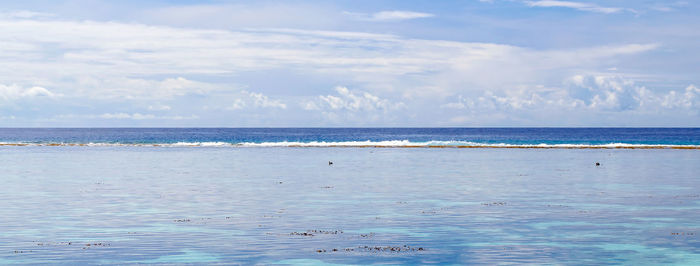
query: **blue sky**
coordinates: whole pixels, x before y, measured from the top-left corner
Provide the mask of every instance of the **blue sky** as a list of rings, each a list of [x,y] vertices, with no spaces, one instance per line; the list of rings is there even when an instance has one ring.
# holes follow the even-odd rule
[[[396,1],[0,1],[0,127],[106,127],[141,126],[223,127],[452,126],[465,127],[496,126],[700,126],[700,9],[695,1],[549,1],[536,0]]]

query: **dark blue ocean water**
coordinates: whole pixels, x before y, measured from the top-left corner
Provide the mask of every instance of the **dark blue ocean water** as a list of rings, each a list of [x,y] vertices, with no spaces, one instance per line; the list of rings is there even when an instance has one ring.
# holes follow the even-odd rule
[[[253,143],[299,143],[322,142],[329,144],[344,142],[368,142],[373,144],[394,146],[420,144],[451,145],[503,144],[516,145],[558,145],[562,144],[585,145],[626,144],[649,145],[700,145],[700,128],[59,128],[55,129],[47,128],[5,128],[0,130],[0,142],[7,143],[79,143],[148,144],[197,143],[223,143],[230,144]]]

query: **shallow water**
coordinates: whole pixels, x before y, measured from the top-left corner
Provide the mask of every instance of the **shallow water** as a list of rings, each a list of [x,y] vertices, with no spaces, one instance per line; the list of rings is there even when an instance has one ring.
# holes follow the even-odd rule
[[[125,263],[368,264],[374,263],[435,264],[549,263],[560,264],[700,264],[700,152],[696,150],[616,150],[325,148],[138,147],[0,146],[0,179],[0,264],[17,263]]]

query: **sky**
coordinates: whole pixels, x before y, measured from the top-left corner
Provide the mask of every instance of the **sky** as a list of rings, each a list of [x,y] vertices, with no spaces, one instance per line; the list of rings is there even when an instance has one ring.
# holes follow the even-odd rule
[[[549,0],[339,1],[97,1],[0,1],[0,127],[700,127],[700,1],[646,0],[568,1]]]

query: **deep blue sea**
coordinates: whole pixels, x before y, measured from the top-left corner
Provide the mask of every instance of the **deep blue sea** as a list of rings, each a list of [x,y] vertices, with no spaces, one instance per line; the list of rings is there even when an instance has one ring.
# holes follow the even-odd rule
[[[585,147],[590,146],[613,147],[631,146],[635,147],[658,146],[700,146],[700,128],[115,128],[37,128],[26,129],[0,129],[0,143],[51,144],[173,144],[203,146],[390,146],[398,147],[403,146],[504,146]]]
[[[527,264],[586,265],[700,265],[700,129],[493,128],[303,129],[0,129],[0,264],[224,264],[301,265],[434,264],[457,265]]]

